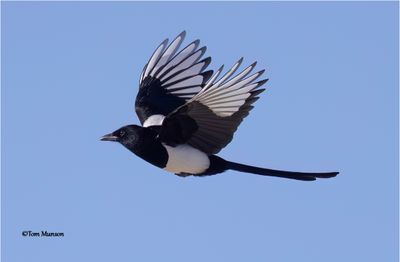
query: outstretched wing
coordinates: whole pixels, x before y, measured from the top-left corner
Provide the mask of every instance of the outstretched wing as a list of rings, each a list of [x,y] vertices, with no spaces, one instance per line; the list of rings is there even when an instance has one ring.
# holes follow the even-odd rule
[[[178,144],[186,143],[208,154],[214,154],[218,152],[232,140],[234,133],[242,121],[253,107],[252,104],[258,99],[258,95],[265,90],[258,88],[268,80],[255,81],[265,71],[263,70],[248,76],[257,63],[254,63],[233,77],[232,76],[240,65],[243,59],[240,59],[228,72],[217,81],[216,80],[222,70],[222,66],[200,92],[185,104],[177,109],[166,117],[163,123],[160,133],[160,139],[165,143],[174,146]]]
[[[160,125],[164,117],[180,106],[184,104],[201,90],[205,82],[212,76],[212,71],[204,71],[211,61],[210,57],[200,60],[206,50],[206,47],[198,48],[199,44],[199,40],[194,41],[178,52],[178,50],[185,36],[185,31],[180,34],[167,46],[168,39],[164,40],[156,49],[141,73],[140,80],[140,87],[136,99],[135,106],[135,110],[143,126],[156,125]],[[152,120],[146,122],[151,116]]]

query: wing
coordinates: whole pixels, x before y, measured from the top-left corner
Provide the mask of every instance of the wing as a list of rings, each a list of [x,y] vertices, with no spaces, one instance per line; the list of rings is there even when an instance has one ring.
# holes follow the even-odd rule
[[[200,92],[185,104],[177,109],[166,117],[161,128],[159,136],[162,142],[174,146],[178,144],[186,143],[208,154],[213,154],[217,153],[231,141],[234,133],[242,121],[253,107],[252,104],[258,99],[258,95],[265,90],[258,88],[268,80],[255,81],[264,71],[263,70],[248,76],[257,63],[254,63],[233,77],[232,76],[240,65],[243,59],[240,59],[228,72],[217,81],[216,80],[222,70],[222,66]]]
[[[194,41],[178,52],[178,50],[185,36],[185,31],[180,34],[167,46],[168,39],[164,40],[156,49],[141,73],[139,91],[136,98],[135,105],[135,110],[143,126],[156,125],[160,125],[164,117],[185,103],[201,90],[205,82],[212,76],[212,71],[204,71],[211,61],[210,57],[200,60],[206,50],[206,47],[198,48],[199,44],[199,40]],[[152,115],[154,120],[146,122]]]

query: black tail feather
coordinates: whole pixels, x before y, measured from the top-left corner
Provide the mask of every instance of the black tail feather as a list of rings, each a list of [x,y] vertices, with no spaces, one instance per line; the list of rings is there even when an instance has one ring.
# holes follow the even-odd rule
[[[226,168],[229,169],[238,171],[243,172],[256,174],[266,176],[271,176],[284,178],[300,180],[307,181],[312,181],[317,179],[315,178],[329,178],[334,177],[340,172],[335,172],[313,173],[299,172],[285,171],[269,169],[251,166],[237,163],[228,161],[225,160]]]

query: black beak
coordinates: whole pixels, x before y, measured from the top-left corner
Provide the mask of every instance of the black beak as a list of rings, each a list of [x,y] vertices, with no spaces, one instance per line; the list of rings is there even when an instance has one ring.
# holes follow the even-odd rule
[[[112,134],[108,134],[103,136],[99,139],[102,141],[117,141],[118,137]]]

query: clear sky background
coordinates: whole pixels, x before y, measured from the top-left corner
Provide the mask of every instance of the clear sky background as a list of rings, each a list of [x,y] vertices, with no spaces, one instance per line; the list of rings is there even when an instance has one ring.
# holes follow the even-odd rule
[[[397,261],[398,251],[398,25],[398,2],[305,2],[209,3],[67,2],[6,3],[2,2],[2,259],[8,262],[39,261],[272,261],[325,261]],[[229,160],[272,168],[303,171],[341,171],[337,178],[312,182],[295,181],[230,172],[207,178],[180,178],[149,165],[119,145],[98,141],[100,136],[128,123],[139,123],[133,108],[141,70],[156,47],[164,38],[172,38],[187,29],[186,43],[198,37],[208,48],[207,54],[213,57],[211,68],[216,69],[222,64],[229,66],[244,55],[246,65],[257,59],[259,69],[267,68],[267,90],[237,132],[233,142],[219,154]],[[64,232],[65,238],[28,238],[21,235],[23,230]]]

